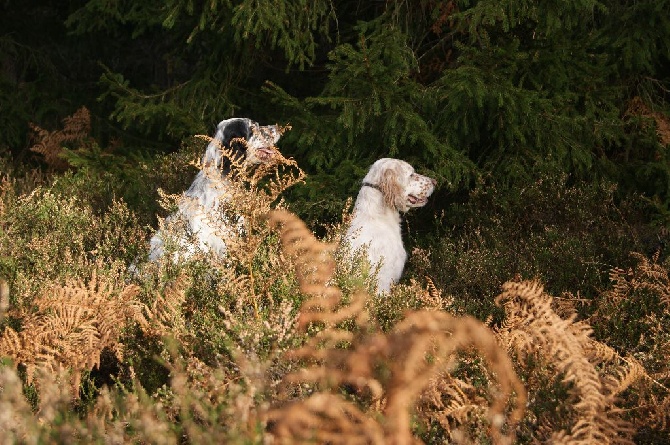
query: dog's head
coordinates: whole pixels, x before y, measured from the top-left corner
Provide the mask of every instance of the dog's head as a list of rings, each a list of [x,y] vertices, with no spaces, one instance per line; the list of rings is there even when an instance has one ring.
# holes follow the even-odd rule
[[[383,195],[385,203],[390,207],[406,213],[410,208],[423,207],[434,190],[436,183],[434,179],[415,173],[414,168],[408,163],[401,160],[389,158],[383,158],[376,161],[371,167],[364,179],[362,184],[379,189]]]
[[[243,160],[250,164],[258,164],[271,162],[277,152],[276,144],[281,136],[281,131],[277,125],[262,126],[248,118],[232,118],[220,122],[217,126],[216,134],[208,146],[203,159],[203,165],[209,165],[213,164],[227,172],[230,166],[230,160],[222,155],[222,149],[230,151],[233,158]]]

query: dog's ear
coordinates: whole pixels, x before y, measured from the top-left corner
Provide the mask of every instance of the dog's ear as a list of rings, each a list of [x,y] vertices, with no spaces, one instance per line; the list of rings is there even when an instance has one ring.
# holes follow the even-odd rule
[[[243,118],[239,118],[235,119],[230,119],[221,123],[220,126],[223,125],[223,128],[219,128],[222,134],[221,145],[224,147],[232,150],[234,155],[242,155],[247,150],[244,141],[248,141],[252,134],[252,123],[249,119]]]
[[[389,166],[382,171],[379,187],[383,194],[385,203],[390,207],[398,210],[402,210],[402,204],[403,200],[402,193],[402,187],[399,181],[399,170],[393,166]]]
[[[216,132],[212,140],[208,146],[202,161],[205,166],[215,166],[221,169],[225,172],[230,168],[230,160],[226,157],[222,157],[222,149],[231,150],[234,157],[241,157],[245,155],[246,149],[246,145],[244,141],[248,140],[253,132],[252,127],[253,123],[250,119],[244,118],[232,118],[220,122],[217,127]]]

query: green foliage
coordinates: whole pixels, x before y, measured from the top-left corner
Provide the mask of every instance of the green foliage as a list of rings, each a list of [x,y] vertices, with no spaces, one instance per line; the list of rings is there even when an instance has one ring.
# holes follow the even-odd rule
[[[644,90],[645,104],[667,110],[662,91],[667,90],[667,77],[654,78],[667,59],[668,26],[665,20],[641,16],[637,7],[611,2],[540,3],[511,1],[505,3],[482,1],[447,7],[423,4],[419,9],[407,8],[402,2],[391,5],[376,19],[357,23],[348,40],[342,42],[329,53],[328,80],[318,95],[300,98],[287,93],[281,86],[271,83],[267,90],[290,116],[300,138],[295,141],[299,155],[319,174],[309,199],[321,202],[325,194],[317,192],[319,182],[335,182],[328,177],[349,178],[351,160],[362,167],[381,156],[397,156],[428,168],[444,183],[452,188],[471,184],[475,172],[492,173],[500,185],[517,186],[532,179],[534,170],[557,169],[581,179],[605,178],[623,182],[622,192],[638,190],[667,199],[666,187],[670,172],[661,161],[660,141],[650,127],[631,126],[628,111],[634,96]],[[627,19],[626,29],[643,29],[649,35],[642,47],[628,50],[640,59],[624,74],[617,48],[641,41],[630,38],[622,39],[608,24]],[[355,182],[345,178],[351,185],[340,190],[355,189]],[[647,164],[648,153],[655,156],[655,161]],[[315,150],[315,145],[329,150]]]
[[[189,82],[178,85],[169,90],[146,94],[130,86],[130,82],[120,74],[111,73],[107,68],[102,75],[100,81],[107,89],[98,99],[102,101],[110,99],[114,105],[114,110],[110,113],[110,118],[116,121],[125,129],[141,128],[146,135],[157,134],[160,138],[169,137],[176,139],[182,138],[194,131],[201,133],[209,133],[208,129],[203,125],[201,120],[196,120],[192,112],[186,107],[190,104],[184,102],[180,93],[200,95],[214,83],[203,79],[197,88],[189,88]],[[206,112],[211,107],[215,110],[223,105],[215,100],[203,102],[202,107]]]
[[[281,48],[289,65],[296,64],[302,70],[307,65],[313,64],[317,47],[317,38],[328,35],[330,27],[329,20],[336,18],[332,3],[321,0],[316,1],[298,0],[287,1],[265,0],[246,0],[233,5],[227,1],[210,0],[198,5],[191,1],[173,0],[168,3],[162,14],[164,27],[172,29],[187,16],[195,16],[194,26],[185,42],[192,43],[199,34],[208,31],[218,34],[226,33],[226,27],[234,30],[235,43],[241,46],[247,41],[252,41],[257,50],[269,44],[269,49]]]
[[[664,79],[663,66],[667,63],[670,52],[670,44],[668,40],[670,33],[670,20],[665,12],[670,4],[665,1],[632,3],[611,1],[606,3],[609,14],[602,21],[602,31],[600,35],[600,43],[603,48],[612,48],[611,59],[623,62],[618,64],[618,73],[622,78],[627,75],[639,75],[639,73],[647,73],[654,79]],[[639,81],[651,80],[643,78]]]
[[[545,156],[550,162],[557,162],[563,171],[579,174],[583,178],[592,178],[594,174],[603,174],[613,180],[618,180],[611,169],[613,160],[619,173],[628,170],[630,166],[621,161],[621,154],[633,146],[638,154],[650,151],[659,143],[658,139],[627,125],[624,113],[640,87],[649,92],[649,83],[658,81],[656,67],[662,66],[668,55],[667,39],[670,28],[667,21],[645,8],[661,8],[660,4],[642,6],[623,2],[503,2],[480,1],[454,15],[455,28],[467,30],[469,38],[459,57],[460,66],[454,72],[471,66],[497,77],[481,82],[489,88],[481,90],[490,103],[499,98],[499,112],[473,93],[479,116],[467,128],[476,127],[476,122],[499,122],[498,132],[487,127],[485,134],[494,136],[488,144],[484,138],[484,159],[492,161],[487,170],[501,173],[506,178],[514,171],[527,172]],[[644,97],[648,104],[664,104],[660,82],[650,88],[656,92]],[[639,39],[621,32],[625,29],[645,33],[645,38]],[[495,90],[505,85],[508,92],[513,87],[517,94],[504,96]],[[507,163],[520,164],[522,168],[507,169]],[[452,72],[446,70],[444,78],[448,84]],[[668,177],[665,170],[654,178]],[[636,62],[626,55],[635,54]],[[491,90],[496,96],[486,96]]]
[[[122,30],[118,25],[132,25],[133,30],[131,37],[136,38],[154,30],[161,24],[161,15],[163,7],[158,3],[145,2],[139,3],[108,2],[104,0],[89,0],[77,6],[75,10],[71,11],[64,23],[74,35],[85,35],[86,33],[99,32],[112,33],[118,36]]]
[[[68,111],[62,102],[58,103],[59,94],[58,87],[58,68],[53,61],[40,49],[25,44],[10,34],[5,34],[0,37],[0,95],[1,108],[0,113],[0,124],[3,130],[0,136],[0,150],[4,151],[9,148],[24,147],[28,140],[28,134],[27,122],[36,120],[47,121]],[[35,71],[41,75],[35,76]]]
[[[428,274],[446,294],[458,296],[457,307],[482,319],[492,314],[499,314],[492,301],[503,283],[514,278],[540,279],[553,294],[560,295],[566,292],[577,293],[588,300],[608,283],[608,271],[615,265],[625,266],[630,260],[628,253],[632,251],[652,252],[665,242],[665,238],[642,223],[646,208],[633,204],[637,201],[616,202],[615,186],[607,183],[598,184],[570,183],[561,175],[544,174],[522,188],[513,190],[499,189],[488,181],[480,183],[465,203],[453,206],[450,212],[441,216],[438,225],[444,229],[430,245],[430,262],[423,261],[418,257],[411,259],[408,276]]]
[[[540,3],[532,0],[509,0],[498,2],[487,0],[473,2],[466,0],[459,3],[465,6],[461,14],[456,15],[457,19],[469,24],[468,30],[471,36],[480,40],[488,40],[492,30],[499,29],[505,32],[512,31],[516,28],[526,28],[528,23],[536,30],[546,36],[573,30],[592,23],[595,12],[607,12],[607,2],[602,2],[591,0],[581,0],[569,2],[552,1]]]
[[[3,276],[11,278],[17,296],[30,299],[45,282],[61,282],[67,278],[84,278],[89,276],[92,265],[98,262],[105,265],[106,270],[115,271],[134,258],[144,247],[145,232],[123,202],[115,201],[101,214],[95,214],[91,205],[74,196],[64,196],[43,188],[37,188],[31,194],[19,197],[9,202],[1,217],[0,225],[4,228],[0,233],[0,258]]]
[[[69,166],[69,170],[55,177],[25,178],[28,184],[23,185],[15,179],[20,193],[29,193],[40,182],[48,184],[51,190],[62,196],[72,196],[88,204],[96,214],[103,213],[118,200],[122,200],[138,217],[139,226],[156,226],[156,215],[165,213],[158,203],[158,188],[173,195],[182,192],[191,182],[197,171],[190,163],[200,159],[205,144],[201,139],[194,137],[184,141],[180,150],[168,155],[160,155],[152,157],[139,151],[133,152],[113,147],[100,147],[95,140],[89,140],[76,148],[62,147],[60,156]],[[2,160],[8,164],[8,174],[12,173],[11,163],[7,160]]]
[[[330,64],[329,79],[319,96],[297,100],[277,84],[269,84],[266,90],[283,109],[292,116],[291,122],[297,136],[286,141],[297,145],[297,155],[315,170],[307,195],[310,202],[326,202],[321,218],[332,221],[338,214],[330,211],[331,207],[341,208],[346,196],[355,196],[360,180],[371,163],[379,157],[398,157],[429,169],[428,173],[454,185],[461,185],[471,179],[475,165],[444,136],[443,129],[435,119],[435,112],[441,105],[435,101],[440,93],[437,88],[424,86],[411,79],[416,66],[415,56],[407,46],[407,37],[396,28],[377,20],[369,24],[362,23],[354,28],[359,35],[355,45],[344,43],[338,46],[329,54]],[[300,214],[311,216],[310,209],[299,205]]]
[[[302,105],[289,97],[276,85],[273,90],[276,99],[281,105],[297,109],[302,124],[307,126],[302,141],[306,159],[317,168],[323,168],[338,159],[359,158],[368,162],[384,155],[402,157],[410,160],[435,161],[435,170],[442,172],[450,181],[457,182],[463,179],[470,165],[460,152],[440,139],[440,129],[431,127],[427,118],[434,106],[435,90],[420,85],[410,77],[416,66],[415,55],[407,48],[406,36],[396,28],[377,21],[370,24],[361,24],[357,27],[358,39],[355,46],[347,43],[337,46],[330,54],[330,69],[329,80],[320,96],[307,98]],[[306,147],[313,143],[338,149],[316,152]],[[333,110],[330,117],[318,124],[327,110]],[[341,131],[329,132],[329,124],[339,126]]]
[[[333,3],[321,0],[294,0],[288,1],[266,0],[244,0],[234,7],[234,12],[231,23],[236,29],[236,36],[237,41],[255,40],[255,47],[259,48],[269,43],[271,50],[278,46],[284,50],[284,55],[289,65],[297,65],[301,70],[313,64],[316,56],[317,44],[317,39],[322,36],[328,37],[330,26],[330,20],[336,19]]]

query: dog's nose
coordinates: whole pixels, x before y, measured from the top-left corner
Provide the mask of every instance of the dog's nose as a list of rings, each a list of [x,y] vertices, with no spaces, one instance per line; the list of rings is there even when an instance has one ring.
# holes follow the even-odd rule
[[[435,179],[431,178],[430,178],[432,185],[435,186],[437,185],[437,181]]]

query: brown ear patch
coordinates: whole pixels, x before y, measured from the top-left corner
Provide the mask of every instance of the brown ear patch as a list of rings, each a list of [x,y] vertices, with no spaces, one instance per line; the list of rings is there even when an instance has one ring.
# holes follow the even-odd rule
[[[402,198],[401,194],[402,192],[401,186],[398,181],[398,170],[395,168],[389,168],[384,170],[381,176],[380,187],[386,204],[390,207],[395,209],[399,209],[399,205],[398,205]]]

